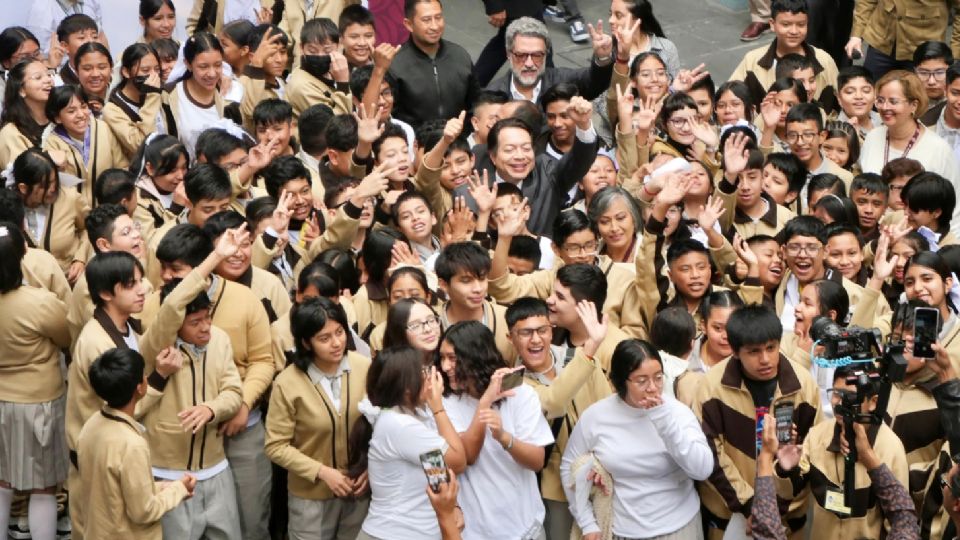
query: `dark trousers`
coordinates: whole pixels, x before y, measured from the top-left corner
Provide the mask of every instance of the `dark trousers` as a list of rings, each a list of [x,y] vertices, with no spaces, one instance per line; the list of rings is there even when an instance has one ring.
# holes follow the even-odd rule
[[[844,49],[849,39],[853,21],[854,0],[807,0],[808,10],[808,29],[806,41],[811,45],[824,50],[833,58],[839,68],[851,65],[851,61],[847,56]]]
[[[913,71],[914,67],[912,61],[898,60],[894,57],[888,55],[870,46],[867,52],[864,61],[864,66],[873,76],[877,80],[888,72],[897,69]],[[894,49],[896,48],[896,43]]]
[[[505,34],[507,27],[516,19],[507,19],[504,25],[499,28],[497,34],[490,39],[481,52],[474,65],[474,73],[481,87],[486,87],[493,79],[500,68],[507,60],[507,53],[505,43]],[[553,67],[552,53],[552,49],[549,49],[547,54],[546,63],[546,67]],[[542,20],[542,15],[538,15],[537,19]]]

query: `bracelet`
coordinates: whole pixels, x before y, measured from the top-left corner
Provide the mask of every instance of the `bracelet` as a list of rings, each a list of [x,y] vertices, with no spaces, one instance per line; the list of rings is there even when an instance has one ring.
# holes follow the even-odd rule
[[[625,59],[622,59],[617,56],[615,61],[616,63],[625,65],[629,63],[629,58]]]
[[[445,409],[441,408],[440,410],[436,411],[433,412],[434,417],[435,416],[445,412]]]
[[[642,190],[644,193],[652,198],[656,196],[656,194],[652,192],[648,189],[646,184],[642,184]]]
[[[511,436],[509,443],[503,447],[504,450],[509,451],[514,446],[515,438],[513,434],[510,434]]]

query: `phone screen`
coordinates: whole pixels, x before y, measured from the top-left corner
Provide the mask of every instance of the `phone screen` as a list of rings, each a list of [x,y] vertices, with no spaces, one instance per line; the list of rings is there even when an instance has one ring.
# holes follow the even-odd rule
[[[421,454],[419,457],[429,485],[432,491],[436,493],[439,492],[439,488],[441,483],[449,482],[449,474],[441,451],[438,449]]]
[[[511,390],[517,387],[522,383],[523,377],[523,370],[519,370],[508,374],[504,376],[501,382],[501,391]]]
[[[915,313],[914,335],[913,356],[920,358],[934,358],[934,353],[931,345],[936,342],[939,324],[939,311],[933,308],[916,308]]]
[[[778,441],[782,444],[791,442],[792,436],[792,431],[794,407],[793,403],[782,403],[775,406],[775,414],[777,434]]]

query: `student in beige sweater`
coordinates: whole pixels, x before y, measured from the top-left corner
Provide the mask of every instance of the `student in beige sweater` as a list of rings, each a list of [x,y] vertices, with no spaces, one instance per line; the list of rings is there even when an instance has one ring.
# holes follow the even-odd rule
[[[0,306],[4,316],[0,318],[0,412],[0,426],[0,530],[6,534],[14,492],[29,493],[28,525],[35,538],[54,538],[57,504],[54,494],[67,475],[66,443],[63,431],[65,400],[65,389],[60,371],[60,350],[68,346],[70,337],[66,327],[66,307],[52,292],[24,285],[21,263],[26,251],[24,236],[15,224],[0,221]],[[38,437],[41,432],[49,436]]]
[[[150,465],[151,461],[150,448],[144,436],[145,428],[133,418],[137,403],[148,393],[143,356],[134,350],[115,348],[104,353],[90,366],[89,377],[97,396],[107,404],[85,424],[81,434],[78,454],[82,477],[89,489],[84,495],[92,503],[86,506],[83,519],[88,524],[87,533],[88,538],[135,538],[145,540],[158,540],[163,538],[159,518],[193,495],[197,478],[187,473],[175,481],[155,482]]]
[[[366,396],[366,377],[371,360],[352,351],[349,325],[342,307],[326,298],[311,298],[293,308],[290,325],[296,342],[296,351],[292,356],[292,363],[277,378],[273,387],[267,421],[266,452],[272,461],[288,471],[289,533],[291,540],[315,539],[317,531],[337,531],[327,538],[353,540],[358,534],[369,505],[369,492],[366,472],[354,478],[347,475],[349,437],[360,416],[358,404]]]

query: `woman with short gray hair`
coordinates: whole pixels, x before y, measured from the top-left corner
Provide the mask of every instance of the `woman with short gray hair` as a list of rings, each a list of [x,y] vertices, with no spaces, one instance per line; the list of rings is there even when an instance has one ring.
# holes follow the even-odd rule
[[[601,238],[600,254],[609,256],[614,262],[632,262],[642,242],[642,223],[639,205],[630,193],[618,186],[609,186],[598,191],[593,197],[588,209],[588,215],[593,229]]]

